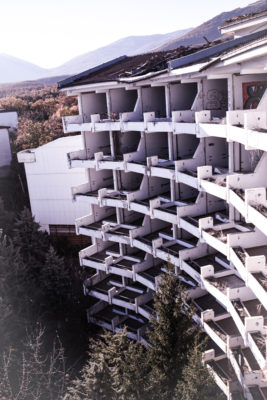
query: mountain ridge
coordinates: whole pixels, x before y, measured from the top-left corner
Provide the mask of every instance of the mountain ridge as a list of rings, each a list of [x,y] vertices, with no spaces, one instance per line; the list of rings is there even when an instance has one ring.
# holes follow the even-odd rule
[[[193,28],[188,28],[165,34],[159,34],[140,36],[130,36],[123,38],[97,49],[78,56],[55,68],[47,69],[38,66],[32,63],[4,53],[0,54],[0,83],[11,83],[44,78],[56,76],[69,75],[75,74],[81,72],[94,66],[105,62],[122,55],[133,55],[150,51],[152,51],[159,41],[161,43],[165,43],[166,39],[182,35],[186,32]]]
[[[246,14],[263,11],[267,9],[267,0],[259,0],[252,3],[247,6],[241,8],[237,8],[231,11],[224,12],[219,14],[195,28],[181,37],[169,42],[167,42],[163,45],[158,46],[155,50],[160,51],[173,49],[181,45],[185,46],[195,44],[200,44],[205,42],[204,35],[210,42],[222,36],[221,35],[219,29],[220,25],[221,27],[225,21],[231,18],[235,17],[239,15]]]
[[[205,36],[210,42],[221,36],[218,27],[222,25],[229,19],[240,15],[263,11],[267,9],[267,0],[259,0],[244,7],[221,13],[200,25],[198,27],[179,30],[165,34],[157,34],[141,36],[135,35],[122,38],[107,45],[75,57],[56,68],[48,69],[43,68],[31,63],[6,54],[0,54],[0,83],[10,83],[34,80],[39,79],[50,78],[58,76],[67,76],[79,73],[100,64],[123,55],[131,56],[148,52],[170,50],[182,45],[186,46],[200,44],[206,41]]]

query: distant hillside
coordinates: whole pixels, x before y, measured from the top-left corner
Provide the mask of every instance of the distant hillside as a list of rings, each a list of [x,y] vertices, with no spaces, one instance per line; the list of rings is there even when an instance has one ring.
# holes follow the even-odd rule
[[[45,88],[52,87],[56,87],[58,82],[61,80],[65,79],[71,75],[59,75],[61,76],[57,76],[45,78],[34,80],[30,80],[12,83],[0,83],[0,98],[7,96],[18,95],[27,91],[44,89]]]
[[[50,69],[45,69],[17,58],[3,54],[0,55],[0,83],[10,83],[38,79],[46,77],[53,77],[63,75],[69,75],[78,73],[109,60],[125,54],[126,55],[133,55],[150,51],[157,46],[187,33],[191,29],[186,29],[164,34],[159,34],[143,36],[133,36],[124,38],[105,46],[77,57],[56,68]]]
[[[185,45],[199,44],[204,42],[203,35],[210,41],[212,41],[220,36],[218,27],[224,24],[226,20],[239,15],[256,12],[260,12],[267,9],[267,0],[260,0],[245,7],[222,13],[197,27],[192,29],[179,30],[171,33],[142,36],[132,36],[124,38],[110,44],[72,59],[59,67],[51,69],[45,69],[19,59],[4,54],[0,55],[0,83],[9,82],[23,82],[25,88],[25,81],[32,81],[36,79],[51,77],[57,77],[65,75],[70,75],[78,73],[105,62],[123,55],[129,56],[159,50],[166,50],[173,49],[181,45]]]
[[[259,0],[259,1],[252,3],[248,6],[242,8],[238,8],[231,11],[222,13],[193,29],[189,32],[182,36],[170,41],[168,41],[163,45],[158,46],[155,50],[166,50],[173,49],[181,45],[185,45],[198,44],[205,42],[204,35],[210,41],[212,41],[220,36],[220,32],[218,28],[219,27],[224,24],[226,20],[234,17],[240,15],[249,13],[260,12],[267,9],[267,0]]]
[[[179,37],[190,31],[190,29],[179,30],[171,33],[150,35],[146,36],[132,36],[121,39],[108,45],[95,50],[77,57],[58,67],[52,70],[53,75],[66,74],[73,74],[81,72],[92,67],[123,55],[132,55],[145,53],[152,50],[157,46]]]
[[[25,61],[18,58],[14,57],[4,54],[0,54],[0,82],[10,82],[26,80],[31,79],[37,79],[47,74],[47,70],[36,65]]]

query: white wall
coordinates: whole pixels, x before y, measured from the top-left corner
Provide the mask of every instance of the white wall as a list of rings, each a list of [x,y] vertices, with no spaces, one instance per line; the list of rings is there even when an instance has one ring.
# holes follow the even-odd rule
[[[7,128],[6,128],[1,129],[0,127],[0,167],[6,166],[10,165],[11,159],[12,158],[11,153],[9,137],[9,133]]]
[[[18,121],[17,112],[1,112],[0,110],[0,126],[7,126],[11,128],[17,128]]]
[[[36,161],[31,163],[25,163],[25,167],[31,205],[32,213],[35,217],[36,221],[40,223],[42,229],[48,229],[48,224],[59,225],[74,225],[75,219],[90,213],[90,206],[83,203],[77,203],[72,201],[71,188],[87,181],[87,170],[83,168],[68,169],[67,153],[73,151],[83,148],[82,138],[80,134],[79,136],[67,137],[61,138],[33,150],[35,154]]]
[[[12,158],[10,146],[9,132],[8,128],[11,128],[10,131],[14,131],[17,127],[18,120],[17,117],[17,113],[15,112],[1,112],[0,110],[0,167],[9,166]]]

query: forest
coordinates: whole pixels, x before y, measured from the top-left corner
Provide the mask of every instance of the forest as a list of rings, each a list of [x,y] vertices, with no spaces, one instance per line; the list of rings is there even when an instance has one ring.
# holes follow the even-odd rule
[[[91,300],[84,296],[82,290],[83,277],[85,273],[78,264],[78,248],[70,248],[64,240],[51,241],[49,235],[40,231],[30,212],[26,182],[23,167],[16,162],[16,153],[22,149],[37,147],[63,135],[61,117],[78,113],[76,100],[58,92],[54,85],[38,87],[29,87],[0,91],[0,110],[17,111],[19,116],[18,135],[12,138],[13,161],[9,177],[0,180],[0,388],[0,400],[164,400],[221,400],[225,399],[202,362],[202,351],[209,347],[206,337],[193,320],[194,306],[186,300],[186,293],[176,276],[172,265],[166,265],[167,274],[162,275],[158,291],[154,295],[155,312],[151,319],[145,343],[135,342],[127,338],[126,330],[114,334],[88,324],[86,318],[86,310]]]

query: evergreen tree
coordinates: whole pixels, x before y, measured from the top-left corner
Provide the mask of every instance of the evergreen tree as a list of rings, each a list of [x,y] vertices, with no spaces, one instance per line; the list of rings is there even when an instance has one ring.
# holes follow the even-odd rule
[[[58,255],[54,248],[50,246],[46,255],[45,260],[40,272],[40,285],[43,291],[44,297],[50,305],[51,307],[56,308],[60,305],[66,304],[67,300],[70,296],[71,286],[71,281],[70,272],[65,264],[64,259],[58,256]]]
[[[184,367],[182,373],[182,379],[178,382],[174,398],[174,400],[181,400],[179,399],[188,400],[225,400],[225,397],[220,390],[214,381],[206,366],[202,363],[203,345],[203,341],[198,342],[196,339],[194,345],[189,352],[188,357],[188,362]]]
[[[90,359],[82,371],[81,378],[76,380],[70,389],[70,400],[83,400],[87,399],[96,400],[104,399],[117,400],[169,400],[173,398],[178,381],[182,375],[182,370],[187,361],[188,351],[194,343],[194,338],[198,331],[192,319],[192,309],[186,305],[186,297],[184,289],[174,272],[172,266],[167,266],[168,272],[163,275],[157,292],[154,296],[155,304],[155,315],[152,319],[150,328],[147,333],[147,338],[149,345],[145,347],[128,339],[125,332],[118,334],[106,333],[92,342],[89,355]]]
[[[92,340],[90,347],[89,358],[81,373],[81,378],[76,380],[69,389],[69,398],[72,400],[135,400],[146,400],[143,389],[146,376],[142,373],[146,358],[141,344],[130,341],[127,337],[125,330],[121,333],[113,334],[109,332],[102,334],[98,340]]]
[[[3,202],[0,196],[0,235],[10,235],[12,231],[13,227],[14,214],[13,212],[9,212],[4,209]]]
[[[33,278],[37,281],[39,280],[39,277],[41,266],[45,261],[46,255],[50,245],[48,236],[46,232],[41,232],[39,224],[35,222],[32,216],[30,211],[25,207],[14,222],[14,227],[12,237],[13,243],[15,247],[20,249],[20,254],[22,255],[23,261],[29,265],[29,272]]]
[[[151,322],[152,328],[148,334],[148,340],[151,345],[148,349],[148,357],[151,367],[151,371],[149,375],[149,380],[151,388],[151,399],[171,399],[178,381],[181,376],[182,370],[187,361],[187,355],[189,350],[193,344],[194,338],[198,330],[193,321],[192,316],[193,312],[188,303],[185,291],[180,281],[174,273],[174,268],[170,263],[167,267],[167,273],[161,276],[161,280],[157,291],[154,296],[155,312],[155,316]]]

